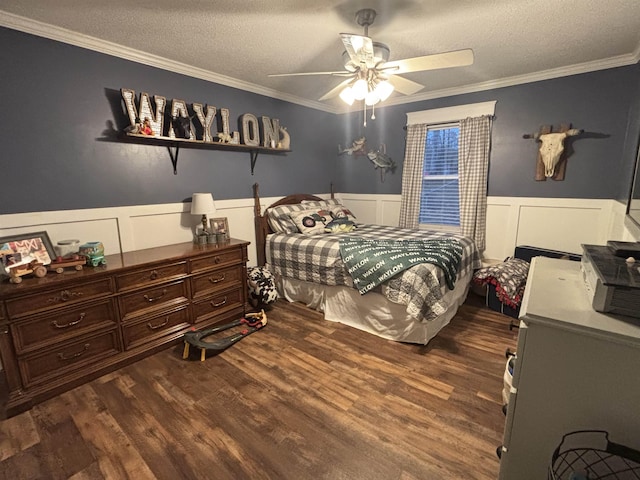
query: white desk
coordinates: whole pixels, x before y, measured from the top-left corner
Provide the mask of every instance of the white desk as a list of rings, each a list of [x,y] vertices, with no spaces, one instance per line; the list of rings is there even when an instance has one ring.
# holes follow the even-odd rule
[[[607,430],[610,440],[640,450],[640,320],[595,312],[591,307],[583,281],[579,262],[537,257],[532,262],[520,314],[520,326],[517,349],[517,358],[507,412],[499,479],[506,480],[546,479],[552,455],[564,434],[578,430]]]

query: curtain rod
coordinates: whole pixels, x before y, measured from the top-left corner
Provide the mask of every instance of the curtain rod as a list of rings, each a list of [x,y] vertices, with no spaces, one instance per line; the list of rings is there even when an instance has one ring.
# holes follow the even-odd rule
[[[461,121],[459,120],[455,120],[453,121],[449,121],[434,123],[430,123],[426,125],[430,126],[437,126],[455,123]],[[481,115],[478,117],[483,117],[485,116],[490,118],[493,119],[495,118],[495,115]],[[406,131],[409,124],[407,124],[403,126],[403,130],[405,130]],[[475,118],[473,117],[466,117],[469,118]]]

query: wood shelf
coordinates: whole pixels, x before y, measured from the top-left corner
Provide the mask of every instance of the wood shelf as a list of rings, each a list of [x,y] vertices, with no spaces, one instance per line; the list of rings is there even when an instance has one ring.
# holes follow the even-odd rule
[[[173,138],[165,136],[153,136],[138,134],[125,133],[120,136],[121,140],[131,143],[146,145],[161,146],[167,147],[170,155],[174,171],[174,175],[177,175],[177,164],[180,147],[196,149],[218,150],[246,152],[250,152],[251,164],[251,173],[253,176],[256,161],[259,153],[263,153],[275,155],[283,155],[292,150],[288,149],[255,146],[251,146],[242,144],[234,144],[214,142],[206,142],[202,140],[194,140],[177,138]]]

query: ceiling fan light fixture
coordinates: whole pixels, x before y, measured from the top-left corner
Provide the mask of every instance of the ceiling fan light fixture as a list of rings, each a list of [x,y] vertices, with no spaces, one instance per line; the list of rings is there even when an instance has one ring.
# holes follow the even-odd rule
[[[380,98],[376,91],[377,90],[370,90],[365,97],[365,104],[369,106],[371,106],[377,104],[380,100]]]
[[[359,100],[363,100],[366,96],[368,92],[368,85],[366,80],[360,77],[354,84],[351,89],[353,94],[354,99]]]
[[[393,86],[390,82],[386,80],[381,80],[376,86],[375,91],[379,97],[381,101],[385,101],[391,94],[394,90]]]
[[[347,87],[343,89],[339,95],[342,100],[347,104],[350,106],[354,103],[355,99],[352,88],[351,86],[347,86]]]

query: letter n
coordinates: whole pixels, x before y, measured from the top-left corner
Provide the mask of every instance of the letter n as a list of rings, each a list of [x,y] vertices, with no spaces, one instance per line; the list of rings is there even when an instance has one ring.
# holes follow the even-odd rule
[[[262,116],[263,138],[263,147],[270,147],[273,139],[274,145],[278,145],[280,134],[280,128],[279,119],[271,119],[266,116]]]

